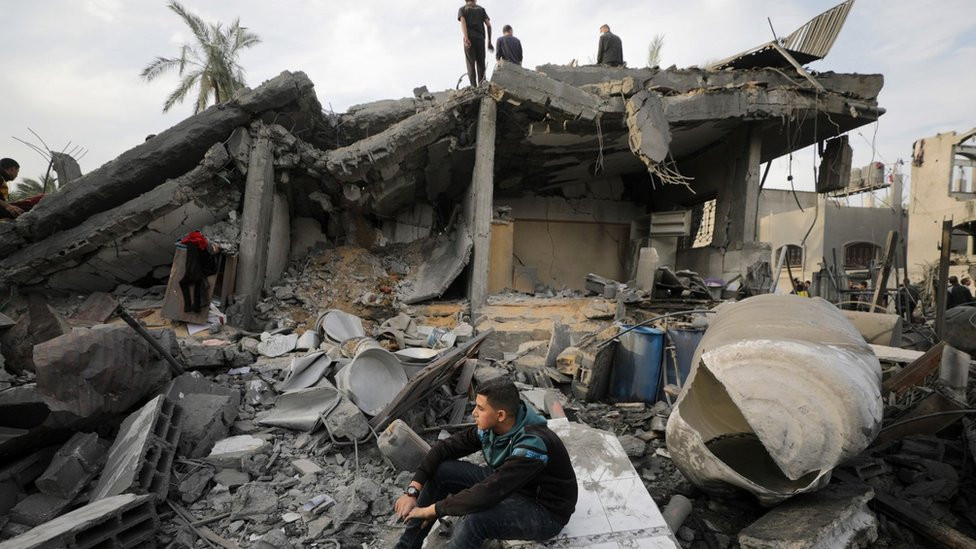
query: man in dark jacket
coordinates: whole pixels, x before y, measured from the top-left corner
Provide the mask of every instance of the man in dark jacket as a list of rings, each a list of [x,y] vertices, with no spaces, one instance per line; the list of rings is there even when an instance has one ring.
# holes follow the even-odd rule
[[[973,297],[970,291],[965,287],[960,285],[957,276],[950,276],[948,280],[949,284],[946,299],[946,309],[951,309],[956,306],[967,304],[973,300]]]
[[[408,524],[396,547],[400,549],[420,549],[435,519],[444,516],[464,517],[454,528],[449,547],[478,549],[488,539],[545,540],[558,534],[574,512],[577,499],[577,481],[567,452],[559,437],[547,427],[546,420],[520,401],[518,391],[510,379],[498,378],[479,387],[473,414],[476,425],[434,445],[425,457],[405,493],[395,504],[395,513]],[[457,459],[481,450],[488,466],[483,467]]]
[[[601,36],[598,49],[597,64],[605,64],[611,66],[622,66],[624,63],[622,49],[622,42],[620,38],[611,32],[609,26],[605,24],[600,27]]]
[[[486,79],[485,73],[486,43],[489,51],[494,51],[491,33],[491,22],[484,8],[477,5],[476,0],[465,0],[465,5],[459,9],[457,17],[461,24],[468,76],[472,87],[476,87]],[[484,33],[487,28],[487,39]]]
[[[519,39],[513,36],[513,28],[509,25],[503,26],[503,36],[498,38],[496,49],[496,61],[502,60],[516,64],[521,66],[523,58],[522,46]]]

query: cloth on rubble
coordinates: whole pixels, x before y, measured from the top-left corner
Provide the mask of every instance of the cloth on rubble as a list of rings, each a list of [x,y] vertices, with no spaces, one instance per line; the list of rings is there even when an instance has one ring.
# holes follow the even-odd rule
[[[198,312],[208,306],[207,301],[209,290],[208,277],[217,273],[218,269],[216,255],[211,252],[209,244],[204,235],[198,231],[192,231],[179,242],[186,245],[186,257],[184,274],[179,283],[183,299],[185,312]]]

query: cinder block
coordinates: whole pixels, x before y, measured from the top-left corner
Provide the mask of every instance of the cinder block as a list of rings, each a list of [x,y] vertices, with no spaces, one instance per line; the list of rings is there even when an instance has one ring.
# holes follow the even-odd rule
[[[105,449],[99,442],[98,436],[94,433],[77,433],[60,448],[45,471],[35,482],[36,488],[45,494],[70,501],[79,494],[97,473],[104,462],[105,454]]]
[[[105,467],[92,496],[93,501],[124,493],[155,494],[161,502],[165,500],[169,487],[170,471],[180,436],[182,421],[182,409],[161,394],[125,419],[109,452]]]
[[[32,529],[12,539],[0,543],[0,549],[49,549],[53,548],[76,549],[126,549],[140,546],[153,538],[159,527],[159,519],[156,513],[153,497],[148,495],[123,494],[96,501]]]

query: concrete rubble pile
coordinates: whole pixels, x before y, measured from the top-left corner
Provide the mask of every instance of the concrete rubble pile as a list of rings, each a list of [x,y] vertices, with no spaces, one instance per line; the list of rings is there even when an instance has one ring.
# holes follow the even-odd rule
[[[503,375],[515,380],[525,403],[546,416],[571,453],[581,495],[571,523],[549,544],[510,544],[534,547],[713,547],[890,546],[976,537],[975,424],[962,418],[971,400],[967,377],[936,374],[942,362],[968,367],[964,332],[908,360],[896,345],[898,327],[840,312],[824,301],[772,295],[771,249],[756,233],[761,164],[878,120],[882,75],[800,72],[781,59],[764,68],[733,59],[720,70],[554,66],[532,70],[500,62],[487,86],[353,106],[346,114],[324,113],[311,80],[290,71],[180,123],[70,183],[14,222],[0,223],[0,288],[13,290],[0,311],[0,547],[389,547],[400,532],[392,511],[422,453],[438,439],[469,426],[477,386]],[[189,306],[186,235],[199,229],[217,260],[199,307]]]

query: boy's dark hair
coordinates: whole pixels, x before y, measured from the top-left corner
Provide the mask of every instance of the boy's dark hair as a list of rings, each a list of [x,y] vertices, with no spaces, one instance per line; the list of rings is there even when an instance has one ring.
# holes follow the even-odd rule
[[[953,275],[948,278],[948,282],[951,284],[958,284],[958,282],[959,282],[957,277]]]
[[[503,33],[512,32],[513,30],[511,26],[506,24],[503,28]]]
[[[519,408],[521,402],[518,390],[515,386],[512,380],[506,377],[499,377],[488,381],[478,387],[477,394],[485,396],[490,406],[496,409],[504,410],[513,418],[517,416]]]
[[[15,168],[19,169],[20,166],[18,162],[11,158],[2,158],[0,161],[0,170],[6,170],[11,168]]]

